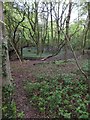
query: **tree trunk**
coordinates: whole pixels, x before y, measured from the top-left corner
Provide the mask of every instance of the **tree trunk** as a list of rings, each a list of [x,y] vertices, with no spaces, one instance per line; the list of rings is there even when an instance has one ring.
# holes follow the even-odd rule
[[[10,80],[11,80],[10,64],[9,59],[8,49],[7,45],[7,41],[5,37],[5,26],[3,22],[1,22],[0,25],[0,51],[2,51],[2,57],[1,56],[0,58],[2,58],[2,72],[1,70],[0,73],[2,73],[2,81],[3,79],[2,84],[3,86],[11,84]],[[3,21],[4,20],[3,9],[3,4],[4,3],[0,2],[0,21]]]
[[[69,6],[68,15],[66,21],[66,30],[65,43],[65,57],[64,55],[66,63],[67,61],[67,51],[68,47],[67,49],[68,43],[67,38],[69,38],[69,26],[71,14],[71,9],[72,11],[71,7],[72,9],[72,0],[69,0]]]
[[[54,44],[53,37],[53,4],[51,0],[50,5],[50,11],[51,23],[51,38],[52,44],[52,48],[54,48]]]
[[[2,89],[2,22],[1,24],[2,18],[2,3],[0,1],[0,117],[2,120],[2,109],[1,111],[2,105],[2,91],[1,93]]]
[[[49,36],[49,30],[48,32],[48,42],[47,46],[48,44],[47,49],[49,53],[50,51],[50,43],[49,39],[50,41]]]
[[[39,29],[38,16],[38,2],[35,0],[35,34],[34,32],[36,41],[37,53],[38,56],[40,51],[39,52],[40,47],[39,49],[40,46],[39,43],[40,45],[39,36]]]
[[[58,14],[57,25],[58,37],[57,44],[59,44],[60,40],[59,42],[60,38],[60,34],[59,25],[59,21],[60,9],[60,2],[58,2]]]
[[[88,49],[88,61],[89,59],[88,64],[88,69],[89,67],[88,76],[88,86],[89,96],[90,94],[90,51]],[[88,43],[89,45],[90,35],[90,2],[88,2]],[[88,111],[90,114],[90,101],[88,107]],[[90,118],[90,115],[89,116]]]

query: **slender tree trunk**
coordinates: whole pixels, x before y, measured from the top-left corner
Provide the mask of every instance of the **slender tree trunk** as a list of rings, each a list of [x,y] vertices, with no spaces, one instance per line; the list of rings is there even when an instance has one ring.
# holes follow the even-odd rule
[[[39,55],[39,41],[40,43],[39,38],[39,31],[38,18],[38,2],[35,0],[35,33],[36,43],[37,51],[37,55]]]
[[[58,1],[58,14],[57,27],[58,35],[58,39],[57,44],[59,44],[60,37],[59,24],[59,17],[60,11],[59,13],[60,7],[60,3]]]
[[[69,26],[71,14],[72,2],[72,0],[69,0],[69,6],[68,15],[66,21],[66,30],[65,43],[65,54],[64,58],[65,56],[65,61],[67,61],[67,51],[68,47],[67,49],[68,43],[66,36],[69,38]]]
[[[43,31],[42,33],[43,29],[41,26],[41,55],[44,51],[44,47],[43,36]]]
[[[52,49],[54,47],[53,34],[53,17],[52,13],[53,15],[52,10],[52,6],[53,8],[52,2],[50,2],[50,8],[51,20],[51,37],[52,45]]]
[[[86,42],[87,38],[88,30],[88,27],[87,27],[84,34],[83,46],[83,50],[82,51],[84,56],[85,52],[85,48],[87,40]],[[85,28],[84,27],[84,29],[85,29]]]
[[[48,48],[47,46],[48,52],[50,52],[50,46],[49,35],[49,30],[48,33]]]

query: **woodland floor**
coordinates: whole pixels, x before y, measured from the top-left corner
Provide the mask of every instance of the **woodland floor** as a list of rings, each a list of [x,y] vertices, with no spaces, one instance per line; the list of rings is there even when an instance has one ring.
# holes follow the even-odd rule
[[[11,61],[11,68],[13,80],[13,82],[15,86],[15,90],[14,95],[13,97],[16,103],[17,111],[17,112],[21,112],[23,111],[25,115],[24,118],[41,118],[45,117],[44,115],[39,113],[37,109],[38,108],[33,108],[28,101],[27,94],[24,89],[24,85],[25,81],[33,81],[34,83],[35,79],[35,76],[42,74],[49,74],[53,76],[54,75],[61,72],[66,73],[71,73],[71,72],[76,70],[77,69],[78,69],[76,64],[74,60],[72,55],[71,55],[67,57],[69,58],[67,59],[71,59],[72,62],[69,62],[65,65],[56,66],[55,64],[52,64],[52,61],[57,60],[61,60],[59,59],[63,60],[63,57],[57,56],[49,59],[45,61],[37,60],[24,60],[22,64],[17,60],[15,61]],[[82,55],[78,54],[77,53],[78,58],[78,62],[79,62],[81,66],[82,64],[87,56],[82,57]]]

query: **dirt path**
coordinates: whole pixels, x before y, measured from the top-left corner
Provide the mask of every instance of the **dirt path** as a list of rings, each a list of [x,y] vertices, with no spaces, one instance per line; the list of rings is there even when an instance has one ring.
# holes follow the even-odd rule
[[[37,110],[30,105],[27,99],[26,92],[24,90],[24,85],[23,87],[25,80],[29,78],[29,79],[34,80],[34,79],[31,72],[27,71],[29,72],[25,71],[25,68],[29,67],[28,66],[28,64],[25,62],[23,62],[22,66],[19,61],[13,61],[12,63],[11,61],[12,74],[13,80],[14,78],[13,82],[15,85],[15,90],[14,95],[13,97],[16,103],[16,105],[18,112],[22,112],[23,111],[25,115],[24,118],[41,118],[41,116]],[[29,66],[33,67],[33,64],[39,62],[37,61],[32,61],[30,62],[29,62]]]

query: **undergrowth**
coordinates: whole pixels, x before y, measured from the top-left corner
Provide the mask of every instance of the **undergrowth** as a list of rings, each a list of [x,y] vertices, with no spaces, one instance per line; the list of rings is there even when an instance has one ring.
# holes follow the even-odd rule
[[[89,117],[88,106],[90,102],[89,99],[88,86],[84,77],[80,72],[76,70],[77,71],[72,73],[66,74],[57,74],[53,76],[49,75],[44,75],[40,74],[35,76],[36,77],[36,81],[32,82],[28,81],[25,83],[25,89],[27,93],[30,104],[31,104],[36,107],[37,107],[40,112],[44,114],[45,117],[54,118],[71,118],[69,119],[77,118],[89,119]],[[82,67],[82,68],[85,72],[89,72],[90,71],[89,66],[89,62],[86,60]],[[55,64],[63,64],[63,61],[59,62],[56,61]]]
[[[5,85],[2,89],[2,119],[6,119],[4,120],[8,119],[12,119],[10,120],[18,118],[23,118],[24,117],[24,113],[23,112],[19,112],[17,113],[16,103],[15,102],[12,97],[14,91],[14,87],[10,85]]]
[[[60,74],[54,77],[47,76],[43,76],[41,75],[36,78],[36,82],[27,82],[25,86],[25,90],[27,91],[29,100],[31,104],[37,107],[40,111],[41,112],[45,114],[46,116],[56,118],[64,117],[65,118],[85,118],[87,119],[89,115],[87,108],[88,108],[89,98],[89,94],[87,93],[87,89],[88,89],[84,79],[82,76],[79,76],[79,77],[75,74]]]

